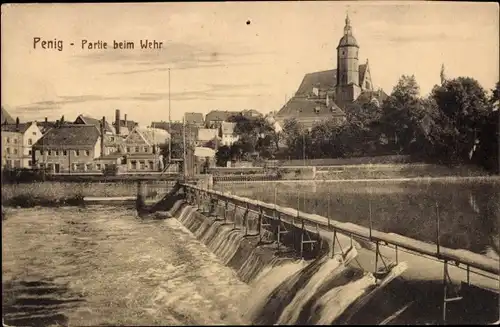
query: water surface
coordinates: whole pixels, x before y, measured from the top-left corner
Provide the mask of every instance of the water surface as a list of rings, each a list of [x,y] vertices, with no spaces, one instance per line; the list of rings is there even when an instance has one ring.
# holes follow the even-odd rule
[[[238,310],[238,303],[249,291],[249,286],[240,281],[232,270],[224,265],[204,246],[200,243],[175,219],[157,221],[139,219],[133,210],[121,208],[96,206],[87,208],[49,208],[15,209],[9,211],[7,220],[3,221],[2,236],[3,315],[7,324],[28,326],[69,325],[153,325],[244,324]]]
[[[500,251],[499,239],[500,209],[500,179],[483,180],[463,180],[455,179],[448,181],[417,180],[413,181],[311,182],[282,183],[278,182],[263,182],[221,183],[215,186],[219,190],[229,191],[235,194],[285,206],[296,208],[305,212],[318,214],[338,221],[355,223],[366,227],[370,227],[370,220],[374,229],[385,232],[390,232],[432,243],[437,243],[437,221],[439,220],[439,241],[442,246],[464,249],[497,258]]]

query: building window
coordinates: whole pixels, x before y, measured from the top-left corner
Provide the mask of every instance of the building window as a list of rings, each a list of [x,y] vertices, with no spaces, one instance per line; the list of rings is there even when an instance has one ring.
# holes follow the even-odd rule
[[[14,149],[14,154],[18,155],[16,154],[18,154],[18,149]]]
[[[149,148],[148,147],[144,147],[144,152],[148,153],[149,152]]]
[[[131,152],[131,148],[129,147],[126,148],[127,153],[130,153]]]
[[[96,164],[96,168],[97,170],[101,170],[101,164]]]
[[[10,148],[7,148],[6,150],[8,155],[9,154],[11,153]]]
[[[32,132],[32,135],[36,136],[37,134],[37,132]]]
[[[48,150],[48,154],[49,156],[53,153],[52,152],[51,150]]]
[[[112,137],[114,136],[110,137],[110,141],[114,141],[114,137]]]
[[[141,161],[140,164],[140,169],[143,170],[147,167],[145,167],[145,162],[143,161]]]
[[[80,155],[80,151],[79,150],[75,150],[75,156],[79,156]]]
[[[28,153],[30,155],[32,155],[32,150],[29,150]]]
[[[10,138],[8,136],[6,139],[7,143],[10,143]]]
[[[33,143],[31,138],[29,139],[28,140],[28,145],[32,145]]]
[[[13,142],[14,140],[14,144],[17,144],[18,139],[16,138],[14,138]]]
[[[90,156],[90,151],[89,150],[85,150],[85,156]]]
[[[44,150],[40,150],[40,155],[43,155],[44,154]]]
[[[92,164],[87,164],[87,169],[88,171],[92,170]]]
[[[135,147],[135,152],[140,152],[140,147]]]
[[[59,152],[57,149],[55,152],[56,157],[57,156],[59,156]]]
[[[28,166],[32,166],[32,162],[30,159],[28,162]]]
[[[66,156],[67,156],[67,150],[63,150],[63,155]]]

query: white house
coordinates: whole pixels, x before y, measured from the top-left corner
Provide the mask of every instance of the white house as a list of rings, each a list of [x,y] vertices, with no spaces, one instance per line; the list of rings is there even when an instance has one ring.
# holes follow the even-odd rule
[[[230,146],[236,142],[239,138],[239,137],[235,132],[236,123],[228,122],[222,122],[220,128],[220,134],[222,139],[221,144],[222,142],[222,145]]]
[[[6,124],[2,125],[2,134],[8,135],[10,133],[16,133],[20,136],[17,140],[18,144],[14,144],[14,150],[17,155],[14,166],[22,168],[32,168],[32,147],[42,136],[42,132],[36,122],[21,123],[17,120],[15,124]],[[5,144],[5,152],[12,152],[10,148],[11,144],[10,140],[7,140]]]

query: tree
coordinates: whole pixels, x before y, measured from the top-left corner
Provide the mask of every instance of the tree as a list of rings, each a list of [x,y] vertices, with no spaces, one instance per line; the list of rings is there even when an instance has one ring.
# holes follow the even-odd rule
[[[380,119],[383,131],[389,136],[394,138],[394,143],[401,153],[410,153],[410,147],[414,147],[413,143],[421,137],[423,121],[429,116],[428,108],[426,108],[426,103],[419,96],[419,87],[414,76],[409,76],[403,75],[399,80],[397,84],[394,88],[391,94],[384,102]]]
[[[216,153],[215,158],[216,156],[216,165],[218,166],[225,167],[227,166],[227,162],[231,160],[231,148],[226,145],[224,145],[220,147]]]
[[[448,142],[447,146],[452,148],[453,161],[460,162],[465,162],[469,161],[469,155],[471,150],[476,142],[479,131],[487,118],[491,108],[488,104],[488,100],[485,91],[476,80],[469,77],[461,77],[451,80],[447,80],[441,86],[437,86],[432,90],[432,95],[441,113],[441,125],[443,129],[448,134],[443,136]]]
[[[238,149],[242,151],[240,157],[244,157],[248,158],[252,154],[256,153],[266,158],[272,157],[277,150],[277,142],[275,139],[277,136],[272,125],[263,117],[252,118],[248,118],[242,115],[235,115],[228,118],[228,121],[236,124],[234,132],[239,138],[237,142],[238,145]]]

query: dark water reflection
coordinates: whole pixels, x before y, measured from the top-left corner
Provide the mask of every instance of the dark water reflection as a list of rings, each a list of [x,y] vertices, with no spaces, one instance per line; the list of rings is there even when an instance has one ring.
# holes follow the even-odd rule
[[[500,179],[486,181],[482,180],[474,181],[406,181],[402,182],[392,181],[361,182],[271,183],[248,183],[220,184],[216,187],[241,195],[255,198],[272,203],[277,193],[277,204],[297,208],[306,212],[328,216],[338,221],[354,223],[369,227],[370,211],[373,228],[381,231],[396,233],[428,242],[436,243],[437,235],[436,229],[438,216],[440,223],[440,244],[447,247],[464,249],[498,258],[499,246],[500,198]]]
[[[202,245],[175,219],[161,221],[139,219],[134,211],[115,207],[96,207],[85,208],[52,208],[10,209],[7,220],[2,222],[2,281],[3,315],[6,324],[17,326],[84,325],[154,325],[243,324],[238,311],[238,302],[249,291],[249,287],[240,281],[232,270],[221,263],[207,248]]]

